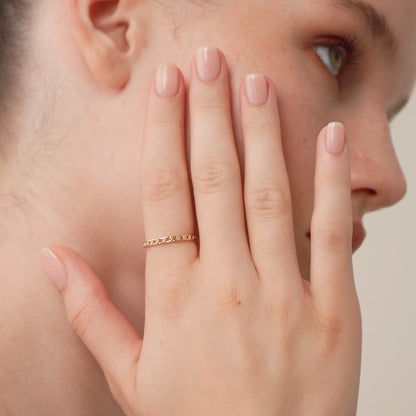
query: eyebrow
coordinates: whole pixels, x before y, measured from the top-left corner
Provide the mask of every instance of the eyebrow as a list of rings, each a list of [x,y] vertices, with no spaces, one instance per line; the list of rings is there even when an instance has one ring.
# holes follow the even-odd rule
[[[396,52],[398,44],[397,39],[388,22],[386,17],[373,6],[369,3],[363,0],[335,0],[335,6],[344,9],[354,12],[359,18],[361,18],[370,29],[375,39],[381,40],[384,48],[392,55]]]

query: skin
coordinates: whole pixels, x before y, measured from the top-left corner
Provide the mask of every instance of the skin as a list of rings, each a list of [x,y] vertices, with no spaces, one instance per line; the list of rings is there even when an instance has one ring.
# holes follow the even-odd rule
[[[414,25],[416,6],[412,0],[394,1],[370,1],[374,6],[386,15],[398,39],[399,52],[391,61],[377,42],[370,42],[355,75],[346,72],[339,85],[307,45],[325,35],[340,36],[339,30],[365,32],[357,17],[328,6],[332,1],[311,1],[242,2],[226,1],[204,7],[184,1],[175,9],[153,1],[120,1],[120,15],[109,22],[128,21],[129,32],[109,30],[100,14],[94,15],[94,25],[89,24],[87,11],[93,1],[45,2],[38,10],[28,67],[34,68],[25,81],[31,92],[29,101],[22,108],[22,119],[27,120],[2,172],[2,193],[7,196],[12,190],[22,202],[18,211],[11,198],[2,198],[0,261],[4,268],[1,276],[0,327],[1,397],[16,414],[123,414],[107,388],[101,370],[67,323],[61,299],[47,278],[40,261],[39,248],[53,244],[69,247],[82,255],[100,278],[117,306],[142,337],[144,332],[144,278],[145,252],[139,243],[145,239],[140,178],[142,134],[150,80],[157,65],[165,60],[177,63],[183,71],[185,85],[190,83],[190,63],[197,48],[202,45],[215,45],[224,52],[229,65],[235,138],[241,163],[244,159],[239,100],[240,83],[247,73],[264,72],[276,86],[281,123],[283,148],[291,190],[296,248],[300,274],[306,279],[310,278],[310,243],[308,237],[313,210],[316,140],[322,127],[332,120],[343,121],[347,131],[351,166],[352,218],[361,219],[365,213],[392,205],[401,199],[405,192],[405,182],[394,153],[388,129],[388,116],[411,91],[414,81],[416,56]],[[43,137],[29,146],[46,102],[48,112]],[[50,397],[61,397],[51,403]],[[131,49],[125,51],[126,41]]]
[[[250,81],[241,85],[241,114],[246,148],[244,198],[240,181],[239,167],[229,113],[226,60],[221,56],[219,75],[208,79],[197,75],[210,71],[213,62],[219,62],[216,49],[206,49],[208,71],[198,71],[194,63],[189,96],[191,134],[191,172],[200,241],[151,248],[146,257],[146,324],[143,340],[109,298],[100,280],[80,256],[65,247],[53,247],[58,256],[45,252],[45,267],[64,298],[68,320],[98,361],[116,398],[127,415],[208,414],[213,412],[220,415],[355,415],[360,371],[361,319],[353,278],[351,257],[351,215],[349,152],[342,124],[333,123],[322,131],[317,143],[316,189],[312,223],[311,283],[303,280],[298,269],[292,224],[289,186],[282,149],[275,87],[269,85],[268,97],[254,99],[254,105],[250,102]],[[183,144],[184,87],[181,81],[179,88],[167,89],[174,92],[160,97],[154,84],[149,95],[141,169],[144,222],[147,235],[159,235],[164,229],[192,229],[194,218]],[[156,85],[169,84],[179,75],[156,75]]]

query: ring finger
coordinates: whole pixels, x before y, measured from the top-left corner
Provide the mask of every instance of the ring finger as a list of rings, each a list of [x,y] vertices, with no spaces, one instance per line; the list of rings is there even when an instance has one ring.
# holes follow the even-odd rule
[[[296,252],[292,214],[292,208],[289,181],[282,146],[280,123],[277,105],[277,99],[274,87],[263,74],[252,74],[247,77],[241,88],[241,107],[245,152],[245,187],[244,191],[247,222],[251,253],[256,267],[265,282],[269,281],[273,286],[277,285],[281,288],[296,285],[300,287],[301,282]]]

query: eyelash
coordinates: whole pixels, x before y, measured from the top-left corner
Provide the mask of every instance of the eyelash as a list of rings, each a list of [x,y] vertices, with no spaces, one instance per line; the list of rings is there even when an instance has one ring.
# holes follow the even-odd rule
[[[355,67],[360,64],[363,55],[365,51],[365,49],[361,39],[354,35],[349,35],[345,37],[331,37],[323,38],[316,43],[317,46],[336,47],[342,48],[345,52],[345,62],[342,67],[336,79],[346,71],[351,71]]]

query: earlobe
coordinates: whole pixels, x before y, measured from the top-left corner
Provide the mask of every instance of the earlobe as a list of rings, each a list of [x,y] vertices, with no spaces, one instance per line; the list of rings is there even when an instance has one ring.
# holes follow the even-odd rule
[[[108,89],[122,89],[129,81],[134,63],[139,53],[140,35],[137,30],[137,13],[132,9],[138,8],[137,3],[126,0],[67,0],[73,33],[82,54],[92,74],[98,83]]]

